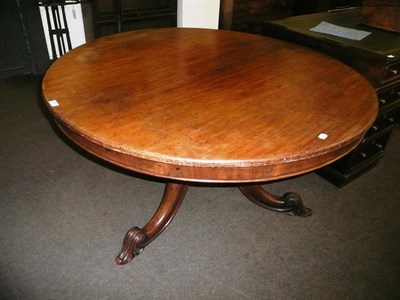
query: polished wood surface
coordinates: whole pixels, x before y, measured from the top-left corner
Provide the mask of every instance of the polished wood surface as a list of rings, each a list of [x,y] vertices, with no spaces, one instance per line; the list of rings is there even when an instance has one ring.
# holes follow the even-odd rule
[[[130,32],[102,38],[73,50],[56,61],[47,72],[43,81],[43,93],[46,103],[63,131],[76,143],[94,154],[123,167],[155,176],[188,181],[217,182],[257,182],[287,177],[311,171],[338,159],[356,146],[376,117],[378,105],[375,92],[363,77],[345,65],[329,57],[309,49],[282,41],[244,33],[199,29],[180,29],[174,28]],[[54,99],[60,105],[53,107],[48,103]],[[320,133],[328,135],[326,139],[319,139]]]

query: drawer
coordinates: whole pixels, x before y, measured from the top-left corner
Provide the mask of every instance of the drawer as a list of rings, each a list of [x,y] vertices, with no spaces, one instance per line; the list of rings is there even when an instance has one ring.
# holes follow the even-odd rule
[[[387,133],[363,143],[358,147],[354,151],[350,167],[351,168],[355,167],[379,154],[383,152],[389,139],[390,133],[392,132],[387,132]]]
[[[400,80],[400,62],[396,62],[394,63],[388,64],[384,73],[384,76],[382,80],[382,83],[390,82],[391,81]]]
[[[363,141],[364,142],[365,142],[367,138],[373,135],[377,135],[384,131],[385,130],[394,126],[399,120],[397,120],[398,116],[395,112],[389,112],[382,115],[379,115],[372,126],[371,127],[367,132]]]
[[[357,148],[342,158],[328,166],[337,172],[343,174],[349,173],[353,171],[358,168],[360,169],[370,161],[378,159],[383,153],[392,131],[388,131],[383,134],[371,139],[365,139],[365,142],[361,143]]]
[[[380,91],[377,95],[379,102],[379,110],[381,111],[389,109],[393,109],[400,106],[400,86],[396,86],[388,90],[381,92]]]

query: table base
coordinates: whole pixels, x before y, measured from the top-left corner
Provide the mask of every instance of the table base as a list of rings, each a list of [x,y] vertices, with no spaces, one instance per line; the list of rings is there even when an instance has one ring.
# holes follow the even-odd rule
[[[172,220],[176,214],[184,198],[189,186],[184,184],[172,183],[167,183],[165,189],[163,197],[158,208],[153,216],[147,224],[142,229],[138,227],[133,227],[126,233],[121,251],[115,259],[115,262],[119,265],[123,265],[129,263],[133,258],[141,253],[147,245],[153,241],[156,237],[162,233]],[[240,191],[252,202],[264,208],[278,212],[283,212],[289,215],[305,217],[311,215],[312,211],[304,206],[299,195],[293,192],[286,193],[282,196],[273,195],[264,190],[260,185],[244,185],[239,187]]]

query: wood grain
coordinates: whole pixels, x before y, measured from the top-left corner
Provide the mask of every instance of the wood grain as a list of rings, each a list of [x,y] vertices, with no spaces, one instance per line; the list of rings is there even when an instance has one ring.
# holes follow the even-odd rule
[[[43,93],[46,104],[64,133],[79,145],[97,156],[128,169],[164,178],[209,182],[257,182],[287,177],[307,172],[323,166],[346,154],[358,144],[377,115],[378,104],[374,90],[362,76],[342,63],[315,51],[279,40],[236,32],[199,29],[184,29],[171,28],[135,31],[106,37],[77,48],[60,58],[50,67],[43,81]],[[59,106],[51,107],[47,101],[58,100]],[[325,140],[318,138],[320,132],[329,135]]]

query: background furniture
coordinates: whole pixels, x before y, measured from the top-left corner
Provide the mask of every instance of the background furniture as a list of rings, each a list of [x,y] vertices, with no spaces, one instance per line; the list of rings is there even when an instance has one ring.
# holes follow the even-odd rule
[[[0,1],[0,37],[3,42],[0,48],[0,78],[14,76],[20,74],[43,74],[50,64],[41,17],[39,11],[35,1],[6,0],[8,1]]]
[[[345,7],[355,6],[360,4],[363,0],[332,0],[328,1],[316,0],[304,0],[300,1],[290,0],[221,0],[220,25],[220,29],[226,29],[254,33],[261,33],[261,28],[260,23],[265,20],[276,20],[295,15],[307,14]]]
[[[308,46],[328,54],[344,62],[355,69],[368,79],[376,90],[379,101],[379,116],[359,147],[348,155],[336,162],[320,170],[319,174],[339,186],[343,186],[363,173],[375,166],[384,153],[385,147],[389,139],[394,124],[399,122],[400,106],[400,35],[395,33],[357,24],[359,15],[359,8],[338,12],[332,12],[293,17],[277,21],[266,21],[262,24],[263,34],[288,40]],[[372,32],[369,36],[360,41],[355,41],[330,35],[312,32],[308,30],[321,22],[325,21],[337,25]]]
[[[136,29],[146,28],[167,27],[175,27],[177,24],[177,0],[92,0],[92,7],[94,34],[96,38],[114,33]]]
[[[241,0],[221,0],[220,19],[220,28],[223,29],[255,33],[260,33],[261,31],[259,24],[261,20],[270,19],[278,19],[294,15],[294,0],[284,1],[279,1]]]
[[[63,0],[59,1],[55,0],[56,1],[38,1],[38,5],[45,8],[46,21],[48,28],[50,42],[51,48],[51,56],[53,61],[72,49],[71,39],[66,15],[65,10],[65,5],[73,5],[81,2],[79,1],[70,0],[69,2]]]

